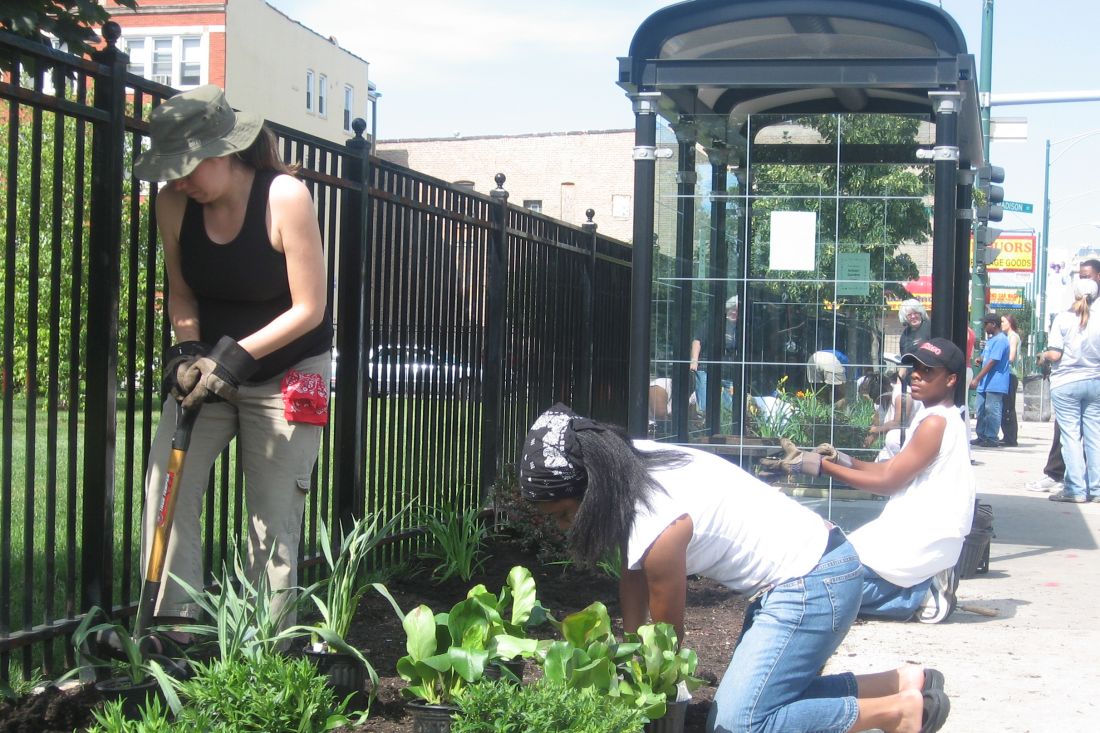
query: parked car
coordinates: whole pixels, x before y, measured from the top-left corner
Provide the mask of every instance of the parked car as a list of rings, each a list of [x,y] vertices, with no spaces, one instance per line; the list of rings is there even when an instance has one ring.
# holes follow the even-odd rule
[[[447,353],[416,345],[387,345],[370,348],[367,357],[366,372],[368,393],[372,396],[405,395],[447,396],[465,399],[479,399],[481,391],[481,378],[480,369]]]

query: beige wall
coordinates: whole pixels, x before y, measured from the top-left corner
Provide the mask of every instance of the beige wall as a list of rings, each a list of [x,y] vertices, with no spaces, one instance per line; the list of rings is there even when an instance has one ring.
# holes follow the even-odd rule
[[[379,141],[378,149],[380,156],[437,178],[452,182],[471,181],[478,192],[487,193],[495,187],[494,176],[504,172],[510,203],[522,206],[528,199],[541,201],[543,214],[578,225],[586,221],[585,209],[595,209],[595,221],[601,234],[625,241],[632,239],[634,130],[610,130],[605,131],[550,133],[524,135],[421,139]]]
[[[262,0],[229,0],[226,12],[226,92],[234,106],[261,114],[266,118],[328,140],[339,141],[352,136],[343,129],[344,94],[345,83],[353,87],[353,117],[367,118],[368,63],[269,6]],[[306,111],[306,69],[314,70],[315,86],[322,73],[327,77],[328,105],[326,117]]]

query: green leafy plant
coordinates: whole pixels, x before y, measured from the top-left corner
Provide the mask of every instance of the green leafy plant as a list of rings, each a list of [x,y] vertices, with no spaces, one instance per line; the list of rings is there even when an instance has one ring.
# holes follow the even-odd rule
[[[531,657],[539,650],[538,640],[528,638],[527,628],[540,625],[550,617],[537,598],[536,584],[530,570],[522,566],[515,566],[509,572],[505,582],[498,594],[491,594],[482,583],[475,586],[468,592],[466,600],[458,604],[452,609],[450,616],[460,615],[483,616],[486,624],[472,622],[462,625],[467,631],[467,636],[461,640],[461,645],[467,648],[483,647],[490,653],[490,659],[509,660],[520,656]]]
[[[522,656],[533,657],[548,644],[527,637],[526,629],[550,618],[537,599],[534,577],[527,568],[516,566],[511,569],[500,592],[494,595],[482,584],[474,585],[463,600],[454,605],[448,613],[435,614],[425,604],[415,608],[403,617],[407,654],[397,661],[397,671],[409,684],[402,692],[408,697],[432,704],[451,704],[466,686],[481,679],[490,660],[507,660]]]
[[[194,677],[178,685],[180,696],[185,702],[172,719],[172,714],[155,699],[142,707],[140,720],[126,720],[121,704],[110,704],[94,714],[97,725],[91,729],[95,733],[191,733],[198,731],[217,733],[268,733],[275,731],[290,733],[312,733],[331,730],[353,722],[345,712],[348,700],[337,701],[321,676],[307,660],[274,654],[253,658],[238,657],[196,665]]]
[[[556,624],[564,639],[551,643],[542,657],[543,670],[545,678],[568,685],[576,690],[593,687],[613,697],[618,697],[619,678],[618,667],[632,655],[637,644],[619,644],[612,633],[610,617],[604,604],[595,602],[584,609],[568,616]]]
[[[577,690],[561,682],[544,679],[519,689],[493,680],[464,689],[458,699],[461,709],[455,716],[451,726],[452,733],[502,733],[506,731],[553,731],[557,733],[623,733],[639,731],[646,720],[640,711],[602,694],[593,688]]]
[[[183,730],[182,723],[176,724],[171,721],[166,709],[161,703],[159,699],[154,697],[148,700],[140,710],[140,718],[131,720],[124,710],[124,703],[120,700],[113,700],[105,702],[102,709],[92,710],[94,725],[88,729],[88,733],[178,733]]]
[[[287,623],[298,610],[304,601],[316,592],[316,584],[299,593],[298,588],[270,589],[266,574],[262,572],[254,583],[250,580],[240,561],[239,554],[235,554],[232,574],[225,566],[216,591],[196,590],[184,581],[173,575],[191,598],[212,621],[208,623],[187,624],[174,627],[179,631],[216,641],[220,659],[227,660],[242,658],[256,659],[276,652],[294,639],[311,632],[310,627],[291,626]]]
[[[624,677],[619,687],[620,695],[642,711],[645,716],[652,720],[665,716],[668,701],[676,701],[681,684],[690,692],[702,685],[702,680],[693,676],[698,664],[697,655],[692,649],[678,648],[678,641],[674,628],[665,622],[640,626],[636,634],[626,634],[626,640],[637,644],[634,654],[624,665]]]
[[[165,698],[170,705],[178,705],[174,682],[166,669],[177,669],[176,663],[162,655],[150,653],[142,649],[141,640],[135,640],[123,625],[107,620],[107,614],[100,608],[94,605],[84,616],[72,635],[73,644],[81,664],[61,677],[58,682],[85,674],[90,671],[105,670],[108,676],[133,686],[139,686],[151,679],[155,680]],[[121,654],[106,660],[95,652],[93,641],[109,635]]]
[[[452,639],[483,637],[485,630],[476,627],[484,623],[484,616],[456,613],[451,627],[451,614],[435,614],[425,605],[419,605],[404,616],[403,625],[406,635],[407,655],[397,661],[397,672],[409,685],[401,691],[407,698],[420,699],[429,704],[451,704],[462,689],[482,678],[490,653],[485,648],[466,648],[452,643]]]
[[[329,574],[319,587],[325,593],[314,592],[310,597],[321,617],[321,621],[315,625],[315,629],[328,629],[341,638],[346,638],[361,598],[371,586],[393,602],[383,585],[366,582],[364,562],[382,539],[389,535],[400,519],[400,512],[380,527],[378,517],[356,519],[348,531],[341,537],[339,553],[334,554],[328,529],[322,518],[319,525],[320,543]]]
[[[673,626],[663,623],[641,626],[636,634],[628,634],[623,642],[615,641],[606,607],[598,602],[562,620],[560,627],[564,640],[552,643],[544,656],[543,667],[545,679],[564,684],[574,689],[593,688],[610,697],[619,699],[627,706],[638,711],[649,721],[665,716],[668,701],[676,699],[681,685],[692,691],[703,682],[693,676],[697,663],[696,653],[689,649],[678,649],[678,641]]]
[[[483,546],[489,532],[477,508],[463,510],[446,507],[424,516],[423,524],[431,540],[430,546],[422,553],[423,557],[436,560],[438,564],[432,576],[441,582],[456,575],[466,582],[484,565]]]

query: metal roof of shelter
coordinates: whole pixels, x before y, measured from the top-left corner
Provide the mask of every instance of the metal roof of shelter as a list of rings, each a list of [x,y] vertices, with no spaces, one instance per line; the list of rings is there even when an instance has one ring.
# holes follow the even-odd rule
[[[750,114],[887,113],[932,113],[934,104],[928,92],[955,91],[961,93],[958,130],[961,157],[978,167],[984,160],[974,59],[956,22],[940,8],[919,0],[690,0],[659,10],[648,17],[635,32],[628,57],[620,58],[618,84],[630,93],[658,92],[657,113],[673,124],[682,116],[725,115],[729,122],[726,130],[710,130],[711,142],[739,147],[745,121]]]

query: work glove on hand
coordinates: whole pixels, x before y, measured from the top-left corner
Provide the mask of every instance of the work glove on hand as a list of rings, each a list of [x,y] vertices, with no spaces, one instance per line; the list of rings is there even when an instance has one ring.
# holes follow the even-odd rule
[[[822,456],[823,460],[831,461],[845,467],[852,468],[852,459],[848,454],[838,451],[831,443],[824,443],[817,446],[814,452]]]
[[[199,341],[183,341],[171,346],[164,354],[164,365],[162,384],[162,391],[166,394],[170,393],[178,401],[182,401],[186,396],[189,390],[183,388],[180,381],[194,362],[199,358],[206,355],[210,349],[208,345]]]
[[[259,363],[233,339],[224,335],[207,355],[199,357],[179,380],[181,388],[188,392],[182,402],[183,410],[197,409],[203,403],[222,399],[230,402],[235,399],[239,385],[258,369]]]
[[[780,441],[780,445],[783,450],[783,456],[778,458],[762,458],[759,462],[760,466],[773,473],[778,472],[789,474],[801,474],[813,476],[820,476],[820,468],[823,458],[821,454],[814,452],[805,452],[798,449],[793,442],[783,437]]]

